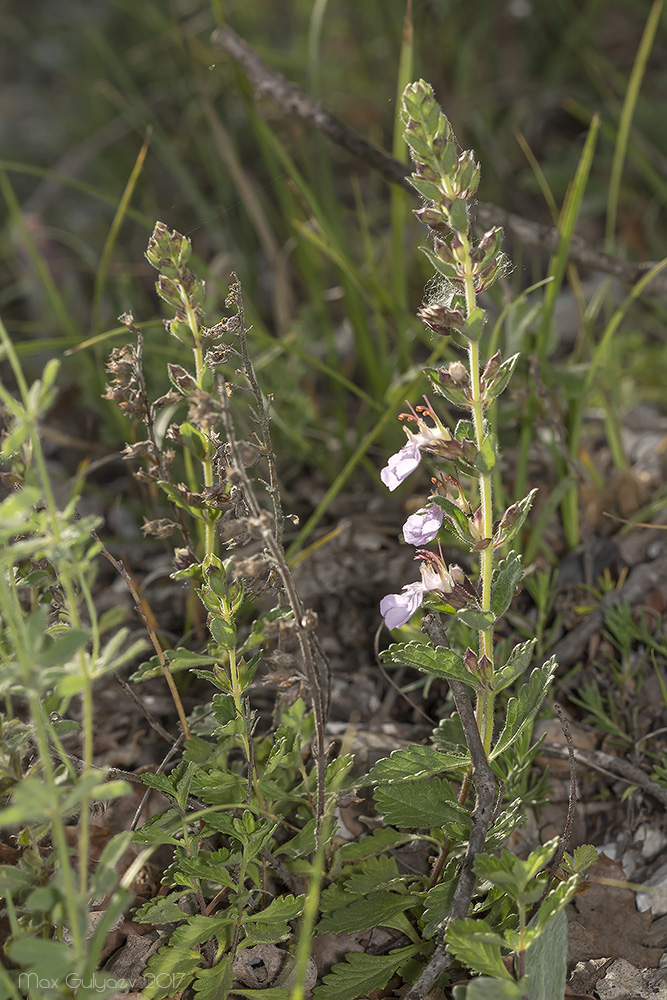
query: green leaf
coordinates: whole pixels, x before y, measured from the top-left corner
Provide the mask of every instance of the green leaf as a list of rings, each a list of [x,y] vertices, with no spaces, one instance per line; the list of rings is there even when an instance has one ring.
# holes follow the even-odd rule
[[[449,528],[455,535],[468,544],[472,541],[469,520],[463,511],[455,504],[450,500],[444,497],[436,496],[432,496],[431,501],[443,510],[445,514],[446,523],[444,526]]]
[[[196,346],[192,331],[186,323],[176,319],[174,319],[164,322],[169,333],[182,343],[191,348],[195,348]]]
[[[458,680],[474,688],[476,684],[475,680],[465,667],[462,656],[453,650],[446,647],[439,646],[434,648],[430,645],[416,641],[405,643],[392,644],[388,649],[381,652],[380,657],[383,661],[406,665],[441,678]]]
[[[494,977],[501,980],[513,981],[501,958],[501,946],[505,944],[503,938],[494,932],[486,920],[468,918],[461,920],[452,920],[447,928],[446,940],[452,954],[465,965],[476,972]]]
[[[425,254],[434,268],[444,277],[449,280],[455,279],[459,277],[459,270],[455,264],[443,261],[431,250],[425,246],[418,248]]]
[[[491,608],[496,618],[501,617],[508,609],[513,599],[515,591],[523,576],[523,568],[521,562],[521,556],[516,552],[510,552],[507,557],[500,562],[492,577],[491,594]]]
[[[358,787],[370,784],[389,784],[396,782],[413,781],[452,769],[465,770],[471,765],[469,755],[454,753],[447,753],[429,746],[411,745],[410,747],[393,751],[390,756],[379,761],[362,781],[358,783]]]
[[[437,201],[441,199],[442,195],[442,191],[438,185],[427,180],[418,178],[415,174],[411,174],[409,180],[413,187],[426,199],[432,201]]]
[[[494,673],[493,690],[497,692],[510,685],[516,679],[523,674],[529,666],[536,640],[532,639],[520,644],[516,645],[511,652],[505,664]]]
[[[475,439],[475,430],[474,423],[470,420],[466,419],[462,419],[458,421],[454,430],[454,436],[456,440],[461,441],[466,439],[473,440]]]
[[[337,908],[330,914],[323,917],[318,924],[318,933],[350,933],[380,926],[392,926],[395,917],[414,905],[418,897],[406,894],[401,894],[387,890],[381,890],[360,898],[352,898],[349,905]],[[322,905],[326,906],[326,890],[322,897]]]
[[[45,647],[39,658],[39,667],[48,668],[69,662],[73,657],[90,639],[90,635],[86,631],[70,628]]]
[[[328,975],[324,976],[323,983],[315,988],[312,1000],[354,1000],[363,995],[367,996],[374,990],[383,988],[403,963],[422,949],[421,943],[397,949],[384,956],[373,956],[362,952],[347,954],[345,962],[336,964]]]
[[[165,656],[171,673],[187,670],[193,667],[217,663],[221,656],[194,653],[184,648],[165,651]],[[132,675],[130,679],[136,682],[158,676],[163,674],[158,657],[154,656],[148,661],[142,663]]]
[[[504,391],[508,384],[520,355],[519,352],[500,364],[496,374],[490,381],[486,388],[486,398],[487,404],[498,397]]]
[[[535,668],[530,675],[527,682],[520,687],[517,697],[510,698],[507,706],[505,724],[490,755],[490,759],[495,759],[507,749],[524,731],[527,727],[531,726],[539,708],[542,703],[557,668],[555,657],[551,657],[542,667]]]
[[[567,934],[568,922],[564,909],[561,909],[537,940],[527,949],[525,957],[525,979],[519,984],[532,1000],[562,1000],[565,991],[567,952]]]
[[[597,849],[588,843],[574,848],[573,857],[571,860],[568,855],[564,856],[570,861],[569,868],[573,873],[582,874],[589,868],[597,862],[599,855]]]
[[[467,986],[458,985],[453,988],[453,994],[454,1000],[523,1000],[525,994],[521,987],[514,981],[499,980],[494,978],[481,977],[473,979]]]
[[[495,619],[492,613],[473,608],[466,608],[457,612],[455,617],[468,627],[484,631],[492,626]],[[466,683],[473,687],[477,687],[477,683],[470,673],[466,670],[467,678]],[[463,681],[464,677],[456,678]]]
[[[479,879],[488,881],[515,900],[530,905],[539,899],[544,888],[544,879],[538,880],[538,876],[557,847],[557,837],[534,850],[525,861],[504,848],[498,857],[488,854],[478,854],[474,861],[474,870]]]
[[[379,787],[375,791],[375,799],[378,810],[390,825],[406,828],[441,828],[453,824],[469,827],[470,821],[467,812],[459,805],[454,791],[450,783],[437,778],[416,780],[409,783],[397,783]]]
[[[232,649],[235,647],[237,634],[233,623],[227,621],[223,618],[210,615],[208,624],[209,630],[215,642],[220,646],[226,649]]]
[[[228,954],[216,965],[211,968],[199,969],[191,987],[199,1000],[221,1000],[227,996],[234,979],[231,966],[233,958]]]
[[[400,878],[396,860],[387,854],[370,858],[359,864],[352,867],[351,875],[348,868],[348,874],[343,873],[345,891],[355,895],[366,896],[375,891],[390,887]]]
[[[33,822],[45,821],[55,810],[59,811],[60,803],[55,803],[49,788],[39,776],[33,776],[25,779],[16,788],[9,806],[0,810],[0,825],[4,827],[25,826]]]
[[[469,224],[467,210],[467,204],[465,200],[461,199],[454,199],[449,209],[449,218],[452,228],[461,233],[467,233]],[[466,334],[471,339],[477,340],[481,334],[481,330],[479,336],[473,338],[470,334]],[[482,310],[474,310],[475,313]]]
[[[72,955],[70,946],[55,940],[34,937],[27,933],[25,935],[12,941],[7,952],[10,959],[27,970],[34,969],[39,975],[43,975],[47,969],[50,980],[64,980],[67,975],[72,972]]]
[[[425,938],[433,937],[450,916],[452,902],[457,883],[460,864],[459,859],[451,859],[448,864],[443,875],[442,880],[427,892],[422,918],[424,925],[422,933]]]
[[[492,431],[485,436],[482,446],[474,460],[474,464],[477,470],[484,475],[488,475],[492,473],[496,467],[498,459],[498,444],[497,437]]]
[[[245,914],[244,923],[265,923],[291,921],[300,916],[303,911],[306,899],[306,895],[294,896],[290,894],[274,898],[267,907],[253,914]]]
[[[140,923],[148,923],[157,925],[165,923],[177,923],[187,918],[188,914],[178,906],[178,900],[191,895],[191,889],[183,889],[176,892],[172,892],[163,897],[159,896],[145,903],[134,912],[133,917]]]
[[[499,546],[508,544],[515,536],[522,527],[531,508],[538,489],[534,489],[525,497],[521,500],[511,505],[505,512],[494,534],[494,545]]]
[[[549,925],[564,908],[572,900],[576,894],[579,883],[579,878],[576,874],[565,882],[558,883],[549,892],[529,926],[536,929],[541,934],[548,931]]]
[[[203,462],[209,460],[214,454],[214,447],[202,432],[191,424],[187,422],[183,422],[178,429],[183,443],[198,461]]]
[[[151,957],[143,974],[148,978],[149,985],[142,991],[142,1000],[163,1000],[167,997],[173,995],[175,988],[184,991],[192,980],[194,974],[198,972],[202,958],[200,952],[182,945],[174,940],[179,928],[170,941]]]
[[[418,839],[415,835],[403,833],[397,831],[388,826],[378,828],[369,835],[356,842],[346,844],[341,847],[340,854],[343,863],[363,860],[377,855],[387,850]]]

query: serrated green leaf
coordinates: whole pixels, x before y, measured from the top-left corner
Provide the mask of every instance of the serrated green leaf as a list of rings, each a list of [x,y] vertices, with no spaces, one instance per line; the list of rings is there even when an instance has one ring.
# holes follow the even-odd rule
[[[289,895],[275,897],[267,907],[253,914],[249,914],[244,917],[244,922],[265,923],[289,921],[296,919],[303,911],[306,895],[295,896]]]
[[[409,783],[396,783],[376,788],[374,795],[378,811],[382,814],[390,825],[407,828],[441,828],[453,824],[469,827],[470,823],[468,814],[458,803],[452,787],[449,782],[436,778],[429,779],[419,779]]]
[[[407,894],[401,894],[387,890],[381,890],[364,897],[353,898],[349,905],[335,909],[332,913],[322,918],[318,925],[318,933],[350,933],[380,926],[392,926],[394,918],[415,904],[418,897]]]
[[[373,956],[362,952],[347,954],[345,962],[336,964],[328,975],[324,976],[323,983],[315,988],[312,1000],[354,1000],[363,995],[367,996],[374,990],[383,988],[403,963],[422,949],[421,943],[401,948],[382,956]]]
[[[537,901],[543,893],[544,881],[537,878],[556,849],[557,837],[531,852],[527,859],[521,859],[505,848],[498,857],[487,854],[478,854],[474,861],[474,870],[479,879],[488,881],[514,899],[528,905]]]
[[[355,895],[365,896],[377,890],[387,888],[389,884],[400,878],[395,858],[388,855],[381,855],[370,858],[352,868],[351,874],[343,874],[345,891]]]
[[[516,552],[510,552],[507,557],[500,562],[492,577],[491,608],[496,618],[501,617],[508,609],[513,599],[515,591],[523,576],[523,568],[521,562],[521,556]]]
[[[358,783],[358,788],[368,784],[389,784],[395,782],[412,781],[452,769],[467,770],[470,764],[469,755],[445,752],[429,746],[413,745],[407,748],[393,751],[390,756],[379,761],[362,781]]]
[[[363,860],[372,857],[387,850],[418,839],[415,835],[402,833],[388,826],[384,826],[376,830],[370,835],[364,837],[359,841],[343,845],[340,850],[340,855],[343,863]]]
[[[495,619],[493,613],[471,608],[465,608],[456,613],[456,619],[471,628],[484,631],[493,625]],[[470,674],[466,671],[468,678],[467,683],[472,686],[477,687],[476,682]],[[455,679],[465,680],[462,677]]]
[[[507,706],[505,724],[490,755],[490,759],[495,759],[507,749],[524,731],[527,727],[532,725],[535,716],[545,696],[557,668],[555,657],[551,657],[543,666],[533,670],[528,679],[519,689],[517,697],[510,698]]]
[[[232,959],[228,954],[216,965],[211,968],[200,969],[197,974],[192,984],[192,988],[197,996],[197,1000],[222,1000],[227,997],[234,978],[231,967]]]
[[[392,644],[388,649],[381,652],[380,657],[383,661],[407,665],[441,678],[458,680],[474,688],[476,684],[475,680],[466,669],[461,655],[449,648],[440,646],[434,648],[430,645],[416,641],[405,643]]]
[[[221,848],[213,853],[203,852],[193,857],[180,857],[171,865],[169,870],[173,881],[177,883],[191,885],[193,878],[203,878],[234,890],[237,886],[237,882],[227,870],[235,857],[225,848]]]
[[[450,952],[465,965],[476,972],[503,980],[512,981],[512,977],[502,962],[501,947],[504,943],[502,936],[495,933],[485,920],[468,918],[461,920],[452,920],[447,928],[446,939]]]
[[[427,891],[422,919],[424,923],[422,934],[426,938],[433,937],[449,917],[458,879],[457,878],[460,866],[459,859],[451,859],[448,864],[440,882]]]
[[[149,985],[143,990],[142,1000],[163,1000],[167,997],[173,995],[174,984],[178,982],[178,988],[184,990],[190,983],[194,975],[199,969],[202,957],[199,951],[179,945],[173,938],[155,954],[151,957],[144,972],[149,981]]]
[[[178,900],[191,895],[191,890],[183,889],[163,897],[157,897],[145,903],[134,912],[133,919],[140,923],[158,924],[179,922],[185,919],[188,914],[178,906]]]
[[[493,690],[497,692],[510,685],[516,679],[523,674],[530,664],[531,659],[536,639],[532,639],[514,647],[504,665],[495,672],[493,684]]]
[[[597,862],[599,855],[597,849],[593,846],[589,844],[575,846],[571,866],[572,872],[579,874],[585,873],[588,869]]]

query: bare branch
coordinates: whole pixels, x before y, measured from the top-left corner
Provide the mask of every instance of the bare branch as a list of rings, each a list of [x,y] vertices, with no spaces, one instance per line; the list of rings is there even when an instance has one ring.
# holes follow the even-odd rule
[[[301,87],[269,68],[247,42],[226,25],[216,29],[212,36],[212,43],[227,53],[243,70],[258,96],[270,98],[286,114],[295,116],[306,122],[379,173],[390,183],[401,185],[414,194],[414,190],[408,181],[409,168],[349,128],[321,105],[311,99]],[[476,223],[484,230],[500,225],[510,234],[525,245],[553,253],[559,248],[561,237],[557,229],[529,220],[491,204],[479,202],[475,206]],[[604,252],[590,245],[581,237],[574,234],[568,248],[569,259],[585,267],[608,274],[627,285],[633,285],[654,267],[654,262],[634,264]],[[651,293],[667,300],[667,274],[661,272],[651,282]]]

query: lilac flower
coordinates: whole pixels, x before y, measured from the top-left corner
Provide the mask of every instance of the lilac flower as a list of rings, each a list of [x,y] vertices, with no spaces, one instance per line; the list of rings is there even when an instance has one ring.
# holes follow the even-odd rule
[[[415,421],[419,430],[415,433],[407,427],[403,427],[408,437],[408,442],[401,450],[390,457],[387,465],[381,471],[380,475],[383,482],[391,492],[395,489],[418,467],[421,459],[421,448],[437,454],[440,446],[452,440],[451,434],[438,418],[425,396],[426,405],[411,409],[411,413],[398,415],[404,419]],[[421,413],[433,420],[434,427],[428,424],[420,414]]]
[[[387,466],[381,470],[380,475],[383,483],[391,491],[395,490],[408,475],[418,467],[421,458],[421,454],[418,442],[411,439],[400,451],[389,458]]]
[[[388,629],[398,628],[407,623],[421,605],[427,592],[437,591],[444,596],[452,593],[455,587],[466,579],[460,567],[453,565],[448,569],[443,559],[434,553],[422,550],[417,556],[421,561],[421,580],[406,585],[400,594],[389,594],[380,602],[380,610]]]
[[[403,527],[403,535],[406,542],[415,546],[421,546],[433,540],[437,535],[442,525],[444,514],[443,510],[437,505],[431,505],[419,510],[408,518]]]
[[[405,585],[401,594],[389,594],[380,602],[380,610],[386,625],[391,630],[398,628],[407,623],[422,603],[424,592],[423,583],[420,581]]]

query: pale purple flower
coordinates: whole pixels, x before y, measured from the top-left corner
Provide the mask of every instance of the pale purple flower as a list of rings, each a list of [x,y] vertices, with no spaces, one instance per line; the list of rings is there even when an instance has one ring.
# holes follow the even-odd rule
[[[386,625],[391,630],[396,629],[407,623],[421,604],[424,596],[424,589],[422,581],[418,581],[405,586],[401,594],[389,594],[380,602],[380,610]]]
[[[431,591],[439,591],[443,596],[451,593],[456,585],[464,579],[464,575],[459,566],[452,566],[448,569],[443,559],[432,552],[423,551],[417,558],[421,559],[421,580],[406,585],[400,594],[389,594],[380,602],[380,610],[388,629],[396,629],[407,623],[421,605],[426,594]]]
[[[408,442],[401,450],[390,457],[388,463],[380,472],[381,479],[390,491],[395,490],[419,465],[421,458],[421,448],[437,454],[440,446],[452,440],[451,434],[438,418],[425,396],[426,406],[410,407],[412,412],[399,415],[401,419],[407,419],[415,422],[418,428],[417,433],[405,426],[404,429],[408,437]],[[427,423],[421,413],[433,421],[433,426]]]
[[[403,535],[406,542],[418,547],[428,543],[436,537],[442,525],[444,514],[443,510],[437,505],[431,505],[419,510],[408,518],[403,527]]]
[[[421,459],[419,443],[411,438],[401,450],[389,458],[387,466],[382,469],[380,473],[381,480],[390,491],[395,490],[408,475],[418,467]]]

